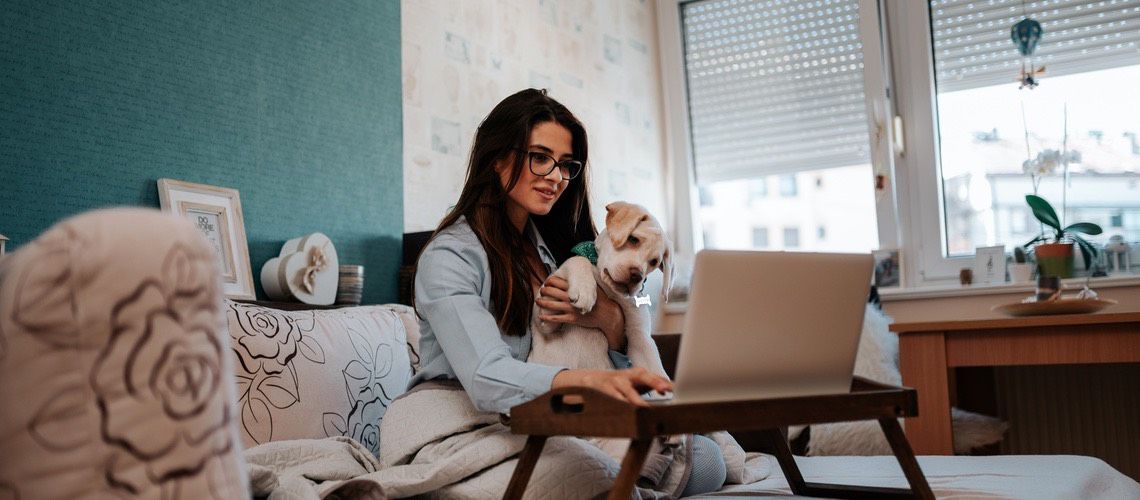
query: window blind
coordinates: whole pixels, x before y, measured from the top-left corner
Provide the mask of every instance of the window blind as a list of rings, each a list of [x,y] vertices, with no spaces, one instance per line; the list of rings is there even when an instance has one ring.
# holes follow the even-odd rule
[[[1019,75],[1022,57],[1010,39],[1011,26],[1025,17],[1024,13],[1041,23],[1044,32],[1033,57],[1034,66],[1047,68],[1044,78],[1140,64],[1140,0],[1046,0],[1026,1],[1023,8],[1022,0],[931,0],[930,5],[935,64],[938,92],[942,93],[1015,82]]]
[[[858,0],[704,0],[682,4],[681,13],[691,129],[697,180],[701,183],[756,177],[766,175],[869,163],[869,140],[863,84],[862,46],[858,27]]]

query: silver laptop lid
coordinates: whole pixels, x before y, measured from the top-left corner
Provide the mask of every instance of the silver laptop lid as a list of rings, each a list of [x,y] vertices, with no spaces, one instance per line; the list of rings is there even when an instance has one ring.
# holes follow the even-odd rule
[[[696,255],[689,303],[681,339],[675,385],[676,398],[685,402],[783,397],[849,392],[874,259],[868,254],[844,254],[703,250]]]

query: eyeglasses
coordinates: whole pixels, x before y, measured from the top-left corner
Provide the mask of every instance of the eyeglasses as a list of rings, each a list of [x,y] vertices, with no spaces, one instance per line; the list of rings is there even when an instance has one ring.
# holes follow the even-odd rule
[[[544,177],[548,175],[557,167],[560,171],[561,177],[565,180],[569,180],[578,176],[582,170],[584,165],[581,161],[575,160],[569,160],[557,161],[551,156],[541,152],[533,151],[525,151],[530,170],[535,176]]]

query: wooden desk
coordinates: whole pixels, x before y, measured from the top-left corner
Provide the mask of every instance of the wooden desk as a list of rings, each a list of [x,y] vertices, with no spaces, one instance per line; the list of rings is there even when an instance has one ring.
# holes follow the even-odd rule
[[[900,365],[903,385],[917,390],[919,416],[907,419],[904,430],[916,454],[953,454],[953,446],[950,413],[950,369],[958,367],[1114,363],[1140,362],[1140,312],[1041,316],[978,320],[900,323],[891,324],[890,329],[899,335]]]

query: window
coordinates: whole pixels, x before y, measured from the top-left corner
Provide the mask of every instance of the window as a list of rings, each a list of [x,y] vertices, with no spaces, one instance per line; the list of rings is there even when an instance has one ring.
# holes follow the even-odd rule
[[[753,179],[749,182],[749,202],[755,202],[767,197],[767,179],[762,177],[761,178]]]
[[[800,247],[800,233],[799,228],[791,227],[789,228],[784,228],[783,233],[783,244],[784,248],[792,249]]]
[[[796,176],[786,174],[779,177],[779,191],[781,196],[786,197],[793,197],[797,195],[797,185]]]
[[[1026,0],[1024,12],[1043,24],[1045,32],[1031,63],[1047,68],[1036,89],[1017,90],[1022,59],[1010,39],[1010,27],[1023,17],[1021,0],[817,0],[677,0],[677,9],[659,8],[660,26],[677,25],[675,34],[663,29],[662,60],[669,122],[684,133],[670,145],[675,157],[692,163],[677,178],[678,200],[689,200],[688,186],[708,187],[709,205],[692,209],[694,226],[717,226],[720,247],[749,246],[752,227],[825,228],[796,238],[806,250],[864,251],[881,246],[902,248],[908,283],[918,285],[956,281],[960,268],[971,266],[974,247],[993,244],[1020,245],[1041,229],[1023,200],[1033,187],[1021,166],[1044,150],[1078,151],[1069,164],[1067,184],[1060,173],[1042,178],[1037,192],[1059,207],[1064,203],[1066,220],[1096,222],[1106,230],[1097,242],[1119,233],[1129,242],[1140,242],[1140,102],[1140,93],[1131,90],[1140,79],[1140,7],[1136,0]],[[749,178],[774,182],[774,196],[746,205]],[[785,246],[786,241],[772,238],[771,247]]]
[[[677,55],[688,100],[678,104],[687,120],[693,167],[702,202],[693,221],[702,228],[716,227],[716,242],[705,239],[705,245],[721,248],[775,247],[765,228],[795,224],[800,227],[845,226],[848,237],[801,241],[798,227],[783,230],[782,247],[813,250],[865,252],[878,247],[878,228],[872,165],[869,108],[864,94],[866,51],[878,52],[878,42],[867,48],[860,35],[866,6],[876,3],[864,0],[829,0],[809,2],[794,0],[702,0],[679,3],[677,11],[681,49]],[[779,197],[768,198],[768,179],[774,180]],[[870,18],[877,24],[878,13],[872,6]],[[798,189],[800,183],[819,189]]]
[[[1114,234],[1121,234],[1129,241],[1140,241],[1140,233],[1122,226],[1127,214],[1140,213],[1140,196],[1129,189],[1140,176],[1140,153],[1136,146],[1140,98],[1134,83],[1140,80],[1140,31],[1137,27],[1140,7],[1136,2],[1087,0],[1026,1],[1010,0],[932,0],[928,2],[889,2],[894,67],[899,69],[898,103],[908,136],[906,157],[899,160],[916,173],[909,191],[912,205],[919,216],[910,221],[906,245],[918,255],[919,282],[954,276],[978,246],[1004,244],[1008,248],[1025,243],[1041,230],[1025,203],[1024,194],[1035,192],[1031,177],[1022,170],[1026,162],[1049,150],[1068,153],[1067,179],[1063,162],[1041,178],[1036,192],[1051,202],[1068,222],[1087,221],[1102,225],[1106,234],[1091,239],[1101,243]],[[1046,69],[1035,88],[1018,89],[1023,59],[1010,39],[1010,27],[1027,15],[1041,23],[1044,33],[1029,63]]]
[[[759,249],[763,249],[769,247],[768,231],[768,227],[754,227],[752,230],[752,247]]]

